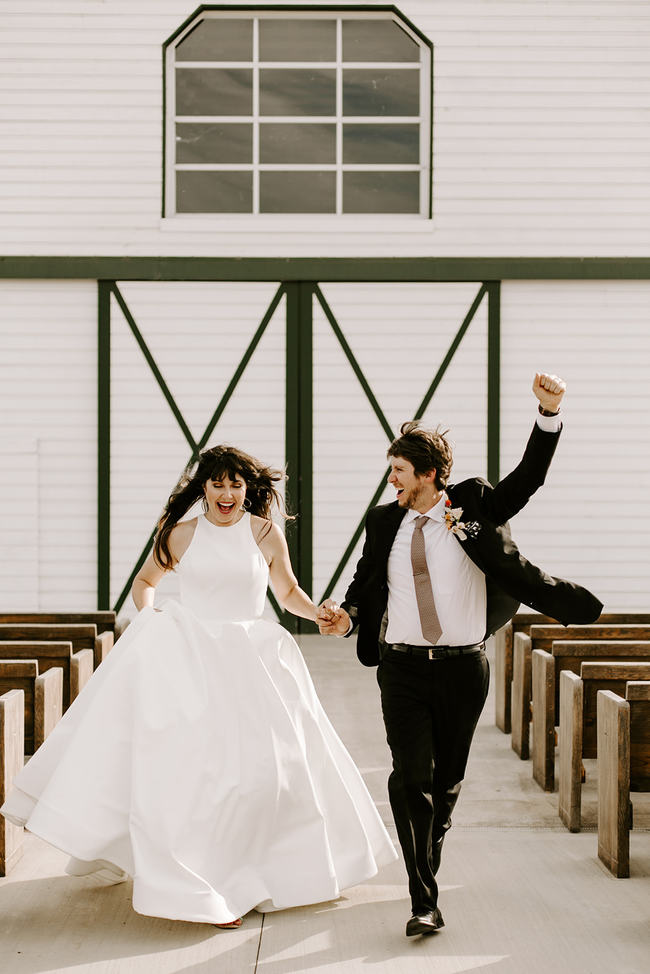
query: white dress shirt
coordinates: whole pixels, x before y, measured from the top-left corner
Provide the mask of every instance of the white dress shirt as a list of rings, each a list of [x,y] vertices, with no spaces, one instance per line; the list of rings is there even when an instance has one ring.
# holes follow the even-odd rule
[[[427,564],[435,603],[442,631],[436,645],[455,646],[480,642],[485,635],[487,608],[485,576],[473,563],[444,521],[446,493],[425,515],[428,519],[423,528]],[[422,634],[414,584],[411,559],[411,545],[415,519],[421,514],[413,509],[407,511],[397,532],[388,560],[388,623],[385,637],[386,643],[405,643],[413,645],[432,645]],[[562,426],[559,415],[547,417],[538,414],[537,423],[544,431],[555,432]]]

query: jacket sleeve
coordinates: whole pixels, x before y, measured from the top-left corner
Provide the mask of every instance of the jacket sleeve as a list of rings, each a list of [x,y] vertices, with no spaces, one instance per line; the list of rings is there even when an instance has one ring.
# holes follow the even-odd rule
[[[365,531],[365,538],[361,557],[357,564],[353,578],[349,585],[341,606],[350,615],[353,625],[348,635],[352,633],[358,624],[359,608],[363,606],[365,592],[369,584],[374,564],[374,559],[368,526],[369,512],[366,516],[364,527]]]
[[[560,436],[560,430],[556,433],[545,432],[535,423],[522,458],[518,465],[491,490],[484,490],[481,502],[485,516],[495,524],[504,524],[521,510],[531,497],[544,482]]]

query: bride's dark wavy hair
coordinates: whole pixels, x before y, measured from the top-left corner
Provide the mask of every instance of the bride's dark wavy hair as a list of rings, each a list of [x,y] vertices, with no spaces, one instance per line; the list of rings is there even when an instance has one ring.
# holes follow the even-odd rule
[[[198,461],[191,461],[170,496],[157,526],[153,549],[154,561],[167,572],[173,568],[173,559],[169,546],[169,537],[173,528],[194,504],[203,496],[205,483],[210,480],[219,480],[227,475],[230,480],[243,479],[246,484],[246,497],[250,504],[247,508],[251,513],[269,521],[265,534],[271,529],[271,517],[274,504],[285,519],[294,519],[286,512],[283,500],[275,485],[287,479],[284,472],[268,467],[255,458],[232,446],[220,445],[200,453]],[[196,462],[196,471],[191,472]]]

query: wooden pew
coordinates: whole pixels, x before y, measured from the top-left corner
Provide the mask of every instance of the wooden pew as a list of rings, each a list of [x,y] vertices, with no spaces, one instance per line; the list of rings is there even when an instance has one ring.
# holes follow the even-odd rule
[[[511,733],[511,695],[513,676],[513,654],[514,640],[516,633],[521,632],[528,636],[531,624],[557,624],[556,620],[538,613],[517,613],[508,623],[495,633],[495,672],[494,676],[495,690],[495,722],[497,727],[505,733]]]
[[[115,611],[88,611],[86,612],[0,612],[0,623],[15,624],[72,624],[95,625],[98,633],[109,631],[115,634],[117,621]]]
[[[630,791],[650,791],[650,681],[631,681],[626,684],[625,699],[609,690],[599,691],[597,695],[598,772],[598,857],[616,877],[629,877],[629,832],[633,824]]]
[[[94,660],[93,649],[82,649],[74,653],[72,643],[59,641],[46,641],[10,641],[0,642],[0,659],[34,659],[38,661],[40,674],[54,667],[61,667],[63,684],[63,712],[65,712],[72,701],[76,698],[92,675]]]
[[[583,758],[597,758],[597,693],[601,690],[610,690],[624,697],[627,681],[650,680],[650,662],[582,662],[579,676],[569,670],[563,670],[560,675],[559,818],[573,832],[580,831],[581,817],[581,783]]]
[[[529,635],[531,625],[559,625],[556,620],[538,613],[522,612],[515,615],[512,620],[495,633],[495,662],[494,671],[495,699],[495,725],[505,733],[511,733],[511,698],[514,662],[513,658],[514,638],[517,631]],[[635,613],[603,613],[597,621],[599,625],[650,624],[650,613]]]
[[[531,625],[528,637],[519,632],[514,640],[513,659],[512,713],[512,747],[521,759],[527,759],[529,755],[529,733],[531,716],[532,676],[532,650],[543,649],[550,651],[553,640],[650,640],[650,624],[624,624],[618,625],[597,623],[587,626],[543,626]]]
[[[0,694],[14,690],[21,690],[23,694],[24,731],[23,736],[25,754],[33,754],[53,729],[62,716],[63,682],[63,673],[60,667],[55,666],[41,673],[37,659],[0,659]]]
[[[567,669],[579,675],[582,662],[614,661],[619,662],[650,662],[650,641],[635,642],[627,640],[587,640],[581,641],[553,640],[550,653],[542,649],[534,649],[532,655],[532,755],[533,779],[546,791],[553,791],[555,786],[555,729],[559,722],[559,708],[560,672]]]
[[[106,631],[98,634],[95,624],[82,624],[72,623],[62,624],[46,623],[42,624],[22,623],[0,623],[0,641],[71,641],[74,651],[89,648],[93,650],[94,658],[94,668],[97,669],[112,647],[114,641],[112,632]]]
[[[4,803],[11,789],[15,778],[24,765],[24,693],[19,688],[0,694],[0,806]],[[6,876],[23,854],[23,829],[7,821],[4,817],[0,816],[0,876]]]

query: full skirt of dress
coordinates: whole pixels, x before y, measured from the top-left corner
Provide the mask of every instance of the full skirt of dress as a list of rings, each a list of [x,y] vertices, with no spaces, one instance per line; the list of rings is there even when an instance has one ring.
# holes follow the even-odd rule
[[[173,600],[160,611],[142,610],[43,745],[20,774],[1,813],[74,857],[69,871],[80,875],[106,865],[133,877],[133,906],[141,914],[198,922],[225,923],[255,909],[267,911],[331,900],[343,889],[366,880],[397,855],[360,774],[324,712],[299,649],[291,635],[278,624],[261,618],[242,622],[204,621]]]

